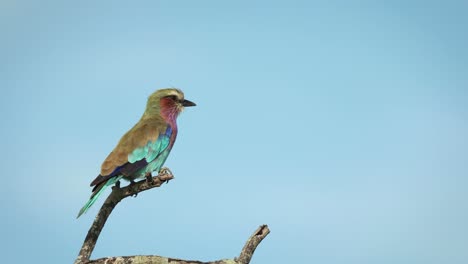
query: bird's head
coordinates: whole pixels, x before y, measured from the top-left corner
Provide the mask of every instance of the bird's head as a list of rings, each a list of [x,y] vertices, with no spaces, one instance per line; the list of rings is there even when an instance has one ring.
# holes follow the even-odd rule
[[[181,90],[174,88],[167,88],[165,89],[161,89],[156,91],[149,96],[145,113],[145,115],[152,115],[159,114],[166,118],[175,118],[185,107],[196,106],[196,104],[184,98],[184,94]]]

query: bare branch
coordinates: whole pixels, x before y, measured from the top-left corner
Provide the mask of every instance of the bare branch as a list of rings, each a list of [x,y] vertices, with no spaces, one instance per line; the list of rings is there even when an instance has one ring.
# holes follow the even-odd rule
[[[207,262],[203,262],[195,260],[184,260],[152,255],[127,256],[117,257],[112,257],[102,258],[94,260],[87,262],[87,264],[134,264],[138,263],[165,264],[234,264],[249,264],[253,254],[256,248],[259,244],[270,232],[267,225],[262,225],[253,233],[247,241],[240,254],[239,258],[231,259],[226,259]]]
[[[270,232],[270,231],[267,225],[262,225],[255,231],[247,241],[242,250],[239,256],[240,257],[235,260],[240,264],[246,264],[250,263],[251,257],[252,259],[253,254],[257,247],[260,243]]]
[[[205,262],[189,260],[185,260],[175,259],[165,257],[149,255],[147,256],[132,256],[114,257],[104,258],[93,260],[86,263],[91,264],[135,264],[139,263],[141,264],[145,263],[156,264],[169,264],[167,263],[174,264],[236,264],[238,263],[231,259],[221,260],[210,262]]]
[[[94,260],[89,260],[101,231],[113,209],[122,199],[156,187],[160,187],[164,183],[174,178],[172,174],[165,174],[161,174],[152,178],[152,182],[145,180],[132,184],[123,188],[118,186],[114,186],[111,193],[106,200],[99,211],[92,225],[89,230],[75,263],[76,264],[134,264],[138,263],[142,264],[146,263],[157,264],[243,264],[249,264],[253,254],[256,248],[259,244],[270,232],[267,225],[260,226],[250,237],[245,244],[238,258],[230,259],[226,259],[207,262],[203,262],[194,260],[185,260],[152,255],[127,256],[102,258]]]
[[[161,186],[161,184],[175,178],[170,174],[161,174],[163,175],[158,175],[152,178],[153,180],[151,183],[145,180],[132,184],[123,188],[119,188],[118,186],[114,186],[111,193],[106,200],[99,211],[92,225],[89,230],[75,263],[75,264],[86,263],[89,259],[97,241],[102,229],[115,206],[124,198],[130,196],[138,194],[140,192]]]

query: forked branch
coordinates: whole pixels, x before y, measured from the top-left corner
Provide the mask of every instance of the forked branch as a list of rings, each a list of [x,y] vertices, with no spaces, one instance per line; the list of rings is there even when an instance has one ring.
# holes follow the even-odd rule
[[[143,180],[125,187],[114,186],[111,193],[106,200],[100,209],[92,225],[89,230],[75,263],[76,264],[118,264],[142,263],[161,264],[249,264],[253,254],[256,248],[259,244],[270,232],[267,225],[260,226],[250,237],[245,244],[239,256],[233,259],[226,259],[208,262],[204,262],[193,260],[184,260],[159,256],[153,255],[147,255],[112,257],[102,258],[94,260],[89,260],[93,251],[102,229],[115,206],[123,199],[127,197],[136,195],[141,192],[157,187],[160,187],[163,183],[173,179],[173,175],[168,173],[163,173],[152,178],[152,181]]]

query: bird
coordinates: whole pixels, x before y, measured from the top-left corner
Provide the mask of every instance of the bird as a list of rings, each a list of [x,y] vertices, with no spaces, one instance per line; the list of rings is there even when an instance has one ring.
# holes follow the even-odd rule
[[[184,98],[184,94],[180,89],[174,88],[164,88],[156,91],[149,96],[147,102],[145,111],[139,121],[127,132],[122,137],[116,146],[107,157],[102,164],[100,174],[91,182],[90,186],[93,187],[91,197],[81,209],[78,214],[77,219],[90,208],[107,187],[111,186],[123,178],[133,183],[135,179],[145,178],[149,179],[154,171],[160,172],[175,142],[178,133],[177,120],[178,115],[187,107],[197,106],[195,103]]]

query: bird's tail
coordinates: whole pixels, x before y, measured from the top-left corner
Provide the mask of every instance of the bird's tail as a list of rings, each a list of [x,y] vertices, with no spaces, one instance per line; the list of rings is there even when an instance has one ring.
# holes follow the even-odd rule
[[[90,198],[86,203],[81,209],[78,214],[77,218],[79,218],[82,214],[86,213],[89,208],[93,205],[98,198],[108,186],[110,186],[114,184],[122,178],[124,176],[116,176],[118,177],[113,177],[109,179],[105,182],[103,183],[102,187],[98,188],[100,187],[97,188],[96,192],[93,193]]]

